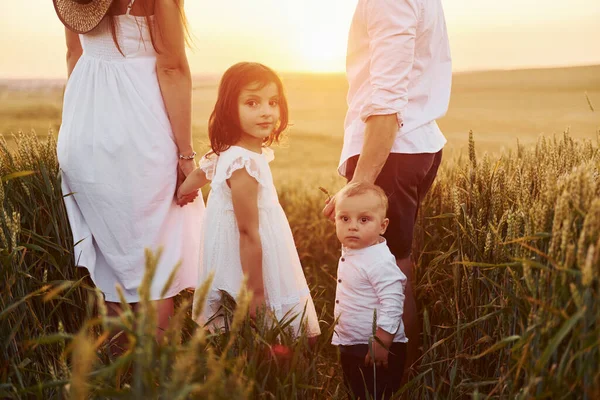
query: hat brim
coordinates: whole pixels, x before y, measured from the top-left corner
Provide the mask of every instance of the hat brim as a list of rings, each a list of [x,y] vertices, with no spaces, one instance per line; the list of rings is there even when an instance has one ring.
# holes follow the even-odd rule
[[[93,0],[86,4],[81,4],[73,0],[53,0],[54,7],[57,14],[62,23],[69,29],[77,33],[83,34],[92,30],[98,26],[107,13],[113,1],[114,0]]]

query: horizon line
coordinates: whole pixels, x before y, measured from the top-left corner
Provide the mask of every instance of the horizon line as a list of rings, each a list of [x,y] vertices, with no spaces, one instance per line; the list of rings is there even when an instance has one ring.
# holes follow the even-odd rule
[[[600,67],[600,63],[584,64],[545,65],[539,66],[508,67],[506,68],[485,68],[459,69],[452,71],[452,74],[484,73],[491,72],[505,72],[522,71],[543,70],[560,69],[575,68]],[[284,75],[305,75],[328,76],[334,76],[345,75],[345,70],[335,71],[318,71],[296,70],[280,70],[277,74]],[[65,81],[68,77],[48,76],[44,77],[38,76],[0,76],[0,81],[24,81],[28,80],[43,81]],[[207,72],[205,73],[192,73],[192,78],[219,78],[223,72]]]

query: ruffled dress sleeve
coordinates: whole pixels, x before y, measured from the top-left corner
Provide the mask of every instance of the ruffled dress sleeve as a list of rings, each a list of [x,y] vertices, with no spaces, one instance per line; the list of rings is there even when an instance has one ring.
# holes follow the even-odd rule
[[[247,173],[257,181],[260,185],[265,186],[266,183],[263,181],[259,163],[254,157],[248,154],[240,154],[233,158],[227,167],[224,178],[225,180],[230,179],[233,173],[234,172],[241,169],[245,169]]]
[[[212,181],[215,175],[218,157],[215,153],[209,152],[204,155],[201,159],[199,163],[199,167],[205,174],[208,180]]]

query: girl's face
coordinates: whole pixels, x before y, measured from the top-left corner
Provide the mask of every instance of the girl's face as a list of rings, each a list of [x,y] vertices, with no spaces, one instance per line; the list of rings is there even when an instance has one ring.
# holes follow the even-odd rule
[[[261,87],[259,83],[250,84],[242,89],[238,98],[238,110],[240,125],[242,132],[242,141],[260,141],[260,144],[273,133],[276,128],[280,118],[279,93],[276,83],[272,82]]]

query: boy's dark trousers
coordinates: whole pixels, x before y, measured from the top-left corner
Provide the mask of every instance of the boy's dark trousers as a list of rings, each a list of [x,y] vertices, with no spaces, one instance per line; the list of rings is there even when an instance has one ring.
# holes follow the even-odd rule
[[[390,399],[393,394],[400,389],[403,375],[406,353],[406,343],[393,343],[390,349],[391,351],[388,357],[388,368],[381,367],[377,367],[375,373],[376,389],[378,393],[374,394],[374,377],[373,366],[365,366],[365,358],[368,351],[368,344],[363,344],[347,346],[339,346],[341,363],[344,375],[344,381],[353,394],[354,399],[366,400],[365,388],[370,395],[370,398],[378,400],[385,399]]]

